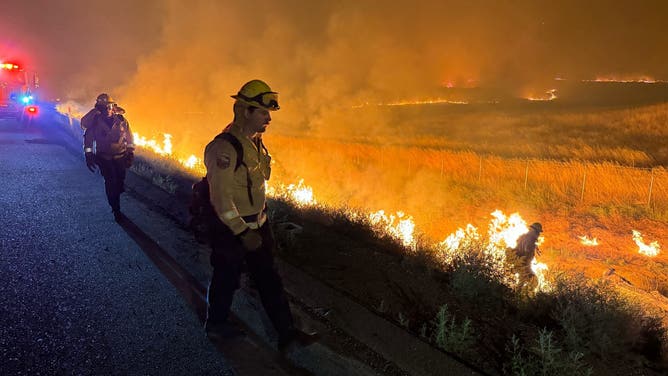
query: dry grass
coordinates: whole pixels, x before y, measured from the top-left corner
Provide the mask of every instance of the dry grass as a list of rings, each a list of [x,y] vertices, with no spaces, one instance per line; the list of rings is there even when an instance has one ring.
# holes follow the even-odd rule
[[[551,271],[583,272],[590,278],[599,278],[611,269],[638,288],[668,294],[668,256],[664,253],[668,243],[668,160],[666,151],[668,104],[635,109],[613,110],[585,113],[519,114],[515,117],[499,114],[454,116],[446,131],[445,125],[425,125],[423,132],[402,131],[386,138],[387,145],[380,134],[373,142],[359,141],[341,134],[338,140],[267,135],[266,141],[276,160],[273,181],[294,182],[299,178],[312,187],[317,201],[333,207],[356,208],[365,213],[378,210],[401,211],[413,216],[418,230],[437,242],[470,222],[485,232],[492,211],[499,209],[508,214],[518,211],[527,222],[540,221],[546,230],[541,261],[547,263]],[[647,243],[658,240],[663,252],[653,259],[640,255],[631,235],[633,229],[641,231]],[[581,245],[579,237],[584,235],[600,240],[598,248]],[[523,134],[519,141],[507,143],[489,141],[494,139],[507,140],[512,132]],[[480,125],[467,132],[461,122],[474,119]],[[363,128],[358,139],[366,138]]]
[[[414,216],[425,232],[440,237],[438,229],[429,227],[430,218],[424,218],[423,214],[436,217],[440,213],[449,216],[473,206],[484,207],[490,212],[499,204],[503,209],[512,211],[529,208],[540,211],[562,211],[566,208],[576,208],[580,211],[590,211],[600,207],[636,207],[643,217],[659,219],[668,218],[668,173],[665,168],[643,169],[625,167],[610,163],[561,162],[545,160],[522,160],[480,155],[470,152],[455,152],[413,147],[381,146],[277,137],[272,137],[270,142],[277,160],[282,162],[276,170],[279,180],[293,181],[298,177],[304,178],[307,185],[313,186],[315,194],[326,203],[371,209],[402,210]]]

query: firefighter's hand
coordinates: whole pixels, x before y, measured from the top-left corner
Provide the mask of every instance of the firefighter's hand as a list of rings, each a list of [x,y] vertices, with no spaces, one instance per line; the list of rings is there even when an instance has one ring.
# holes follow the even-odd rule
[[[254,251],[260,248],[262,244],[262,237],[259,231],[252,229],[247,229],[246,231],[242,232],[239,236],[241,242],[244,248],[250,251]]]
[[[97,165],[95,161],[95,157],[93,153],[91,152],[86,152],[85,154],[85,158],[86,164],[89,170],[94,173],[96,170]]]
[[[134,159],[134,151],[130,149],[126,152],[125,160],[125,164],[126,168],[130,168],[132,166]]]

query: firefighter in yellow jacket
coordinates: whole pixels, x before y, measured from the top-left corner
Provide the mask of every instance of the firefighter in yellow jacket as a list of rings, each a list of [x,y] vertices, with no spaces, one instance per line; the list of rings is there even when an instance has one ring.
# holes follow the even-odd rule
[[[243,335],[243,331],[228,320],[234,293],[239,287],[240,277],[244,263],[259,292],[263,306],[279,336],[277,345],[282,351],[292,344],[306,345],[316,340],[316,334],[308,334],[296,329],[280,276],[275,269],[273,260],[274,238],[266,213],[265,182],[270,177],[271,157],[263,143],[262,136],[271,121],[270,112],[279,110],[278,95],[263,81],[253,80],[246,83],[234,96],[234,120],[225,130],[206,146],[204,156],[210,193],[210,199],[216,213],[211,240],[212,248],[211,261],[213,273],[208,292],[208,313],[205,328],[209,339],[216,340]]]
[[[134,151],[133,136],[128,122],[122,114],[117,105],[109,95],[104,93],[97,96],[94,108],[81,118],[81,125],[84,130],[84,148],[86,164],[89,170],[94,173],[98,166],[104,179],[106,195],[113,214],[117,221],[123,220],[123,216],[120,210],[120,196],[124,189],[124,184],[126,173],[126,169],[130,167],[134,158]]]

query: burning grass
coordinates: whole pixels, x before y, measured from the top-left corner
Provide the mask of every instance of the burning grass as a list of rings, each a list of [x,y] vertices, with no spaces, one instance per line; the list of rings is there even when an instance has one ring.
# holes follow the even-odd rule
[[[278,233],[281,255],[319,278],[349,293],[368,307],[447,352],[451,352],[495,374],[530,374],[545,369],[568,374],[624,374],[643,367],[637,364],[648,362],[657,366],[666,337],[659,318],[647,314],[643,309],[624,298],[616,291],[611,280],[603,279],[592,280],[579,274],[556,273],[551,276],[552,289],[526,296],[508,282],[507,269],[499,268],[498,259],[488,251],[490,235],[481,235],[469,228],[458,238],[456,257],[443,257],[454,254],[420,242],[409,248],[402,246],[389,234],[383,235],[373,231],[373,223],[363,217],[352,219],[344,211],[333,211],[318,207],[299,208],[281,200],[272,205],[276,221],[295,221],[302,226],[299,234],[289,237],[284,233]],[[338,269],[338,273],[329,273],[328,268]],[[348,264],[349,260],[362,265]],[[321,218],[314,222],[307,218]]]
[[[436,218],[455,218],[460,222],[462,210],[468,211],[472,201],[491,213],[498,206],[509,211],[514,207],[521,208],[527,207],[547,212],[555,212],[570,208],[586,211],[603,206],[637,206],[644,211],[643,215],[661,220],[668,219],[668,174],[664,168],[649,170],[628,168],[610,163],[559,162],[544,160],[512,160],[466,152],[358,144],[273,137],[270,142],[276,149],[275,156],[278,161],[291,161],[289,165],[277,163],[276,176],[278,180],[295,181],[297,175],[310,185],[321,201],[330,205],[402,211],[413,215],[419,227],[429,234],[439,238],[451,230]],[[318,155],[318,158],[303,158],[304,155]]]

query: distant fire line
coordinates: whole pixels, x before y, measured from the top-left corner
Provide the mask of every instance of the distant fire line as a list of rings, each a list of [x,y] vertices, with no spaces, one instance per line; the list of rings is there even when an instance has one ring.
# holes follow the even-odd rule
[[[466,105],[470,103],[467,101],[457,101],[439,98],[434,99],[416,100],[401,100],[393,102],[383,103],[365,103],[358,105],[352,106],[352,108],[361,108],[369,106],[407,106],[414,105],[437,104],[443,104]]]
[[[578,82],[593,83],[643,83],[647,84],[664,83],[668,83],[668,80],[662,80],[656,79],[650,76],[640,75],[641,76],[632,77],[628,76],[624,78],[612,76],[600,76],[593,79],[582,79]],[[563,77],[555,77],[554,80],[557,81],[568,81],[568,79]]]

